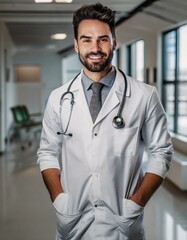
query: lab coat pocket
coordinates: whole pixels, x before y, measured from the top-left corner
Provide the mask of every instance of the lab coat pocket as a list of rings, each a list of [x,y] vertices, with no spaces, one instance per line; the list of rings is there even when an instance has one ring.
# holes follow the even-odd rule
[[[56,198],[53,203],[53,205],[55,208],[57,212],[62,213],[66,213],[67,211],[67,204],[68,194],[66,193],[60,193]]]
[[[114,129],[114,153],[119,157],[123,156],[124,157],[132,155],[134,155],[136,150],[135,148],[137,140],[138,134],[138,127],[132,127],[132,128]]]
[[[54,206],[56,210],[57,222],[57,237],[55,237],[59,240],[67,240],[71,239],[76,236],[78,229],[78,225],[80,218],[81,220],[82,213],[83,212],[81,212],[74,214],[69,214],[68,209],[68,194],[66,193],[63,193],[59,194],[53,203]]]
[[[74,238],[77,234],[78,230],[78,226],[81,218],[82,217],[82,213],[78,213],[74,215],[65,214],[61,214],[58,212],[56,212],[57,218],[57,232],[58,240],[67,240],[74,239]]]
[[[142,223],[143,221],[143,216],[144,208],[140,206],[131,200],[129,199],[125,199],[124,197],[123,202],[122,216],[116,215],[115,216],[117,222],[118,228],[122,233],[124,235],[129,239],[138,240],[143,240],[144,238],[144,232]]]
[[[61,214],[57,213],[57,223],[56,240],[63,240],[82,239],[83,236],[94,220],[94,216],[93,211],[89,210],[72,215],[66,214]]]

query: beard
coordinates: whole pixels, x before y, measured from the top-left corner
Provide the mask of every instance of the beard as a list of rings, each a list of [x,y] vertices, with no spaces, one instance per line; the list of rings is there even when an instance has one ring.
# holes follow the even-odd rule
[[[107,66],[111,64],[113,57],[113,52],[114,50],[112,49],[109,54],[107,58],[107,54],[100,51],[94,52],[89,53],[84,56],[80,54],[80,51],[78,54],[80,62],[82,63],[84,67],[86,67],[89,71],[94,72],[100,72],[104,70]],[[98,62],[90,63],[87,61],[87,57],[88,59],[90,55],[95,55],[95,56],[99,55],[103,57],[103,60]]]

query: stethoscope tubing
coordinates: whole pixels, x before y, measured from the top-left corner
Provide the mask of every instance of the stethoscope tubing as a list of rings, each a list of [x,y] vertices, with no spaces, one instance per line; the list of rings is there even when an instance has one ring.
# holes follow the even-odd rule
[[[124,77],[125,85],[124,91],[123,94],[121,103],[118,111],[117,115],[119,118],[122,114],[123,109],[125,105],[126,96],[127,90],[127,80],[126,76],[122,70],[120,69],[118,69],[123,76]]]
[[[73,109],[73,106],[75,102],[74,99],[74,95],[72,91],[71,92],[71,88],[73,84],[77,78],[81,73],[78,73],[73,79],[69,85],[66,92],[62,94],[60,101],[60,105],[59,114],[61,117],[62,106],[62,102],[66,95],[69,94],[71,95],[71,98],[70,103],[71,107],[68,122],[64,132],[57,132],[58,135],[74,136],[73,135],[72,133],[67,133],[71,118]],[[116,116],[114,117],[113,122],[112,121],[114,127],[118,129],[123,128],[125,125],[124,120],[122,117],[122,112],[124,108],[125,104],[127,88],[127,80],[126,76],[122,70],[118,69],[123,76],[124,78],[125,85],[123,94],[121,103],[119,107],[119,109]],[[61,122],[61,126],[62,128],[62,124]]]

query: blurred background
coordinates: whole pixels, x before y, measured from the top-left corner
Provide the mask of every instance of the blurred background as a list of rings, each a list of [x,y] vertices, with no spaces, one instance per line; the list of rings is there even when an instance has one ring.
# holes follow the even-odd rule
[[[41,129],[41,120],[49,94],[55,88],[68,81],[80,71],[81,66],[73,48],[73,37],[72,18],[73,12],[88,1],[80,0],[0,0],[0,240],[53,240],[55,233],[55,214],[47,192],[42,181],[36,161],[36,153],[38,146]],[[172,167],[164,183],[149,202],[145,212],[145,221],[147,240],[187,240],[187,234],[187,88],[187,0],[121,0],[117,1],[107,0],[100,3],[108,6],[116,12],[116,31],[118,43],[114,58],[113,64],[122,69],[126,74],[146,83],[157,87],[162,102],[167,115],[168,127],[172,137],[175,153]],[[97,3],[97,0],[90,3]],[[147,160],[145,156],[145,166]]]

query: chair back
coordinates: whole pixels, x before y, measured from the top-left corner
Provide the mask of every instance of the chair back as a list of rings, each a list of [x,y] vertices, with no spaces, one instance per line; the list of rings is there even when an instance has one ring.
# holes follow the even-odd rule
[[[13,116],[15,122],[19,124],[24,123],[22,122],[27,122],[29,119],[29,115],[27,110],[25,106],[13,106],[15,107],[11,107],[11,109]]]
[[[11,107],[11,109],[13,116],[14,120],[16,123],[20,123],[23,122],[24,119],[21,111],[20,110],[19,106],[13,106],[15,107]]]

